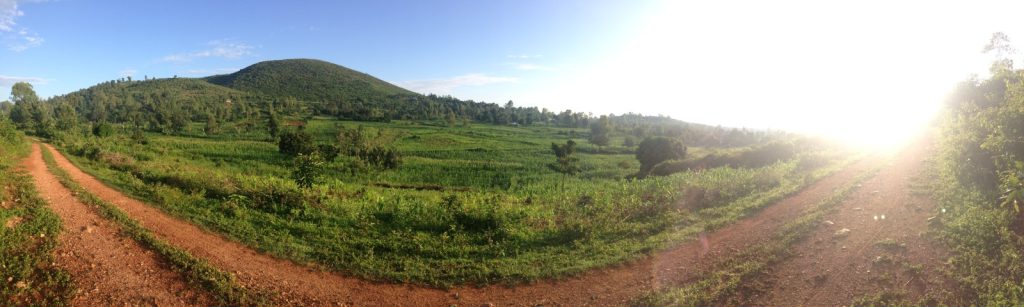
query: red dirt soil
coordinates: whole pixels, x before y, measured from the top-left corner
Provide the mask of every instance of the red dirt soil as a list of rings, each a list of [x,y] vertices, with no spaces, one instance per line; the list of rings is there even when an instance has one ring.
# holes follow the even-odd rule
[[[939,271],[948,255],[946,248],[928,233],[928,218],[936,214],[936,203],[919,190],[915,193],[914,180],[921,180],[925,169],[924,161],[932,149],[929,139],[922,139],[897,156],[891,167],[884,169],[876,176],[864,182],[862,187],[840,204],[838,210],[824,217],[826,221],[810,236],[793,247],[794,256],[773,266],[763,279],[752,284],[768,284],[764,292],[751,295],[743,305],[792,306],[836,306],[849,304],[856,298],[886,291],[903,294],[904,298],[916,302],[927,294],[933,298],[955,305],[955,282],[947,278]],[[877,243],[886,239],[897,244],[884,246]],[[837,230],[850,229],[847,235],[837,235]]]
[[[754,216],[707,235],[706,239],[687,242],[680,246],[628,264],[589,272],[577,277],[510,287],[498,285],[482,287],[462,287],[444,290],[407,285],[372,282],[316,269],[259,253],[248,247],[203,230],[187,222],[176,219],[158,209],[126,196],[78,169],[58,152],[55,159],[78,183],[99,197],[119,207],[162,239],[187,250],[196,256],[206,259],[216,266],[234,274],[244,287],[279,293],[278,304],[321,305],[325,304],[407,306],[442,306],[453,305],[476,306],[489,304],[530,306],[535,305],[624,305],[638,295],[661,287],[691,281],[723,255],[767,239],[776,228],[805,210],[877,163],[874,159],[864,160],[819,181],[792,196],[766,208]]]
[[[169,269],[168,265],[156,254],[140,245],[132,239],[121,234],[118,226],[110,223],[98,215],[88,206],[81,202],[46,169],[38,144],[33,144],[31,155],[21,164],[33,177],[41,197],[46,200],[52,209],[62,219],[62,230],[59,236],[59,246],[55,252],[57,265],[70,273],[78,290],[70,305],[184,305],[207,304],[212,301],[205,293],[192,290],[178,273]]]

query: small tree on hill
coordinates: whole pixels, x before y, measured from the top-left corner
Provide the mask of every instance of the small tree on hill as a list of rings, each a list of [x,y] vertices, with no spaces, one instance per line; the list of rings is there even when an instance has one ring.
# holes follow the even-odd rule
[[[312,136],[304,131],[300,130],[287,130],[280,134],[279,144],[279,152],[291,156],[297,156],[301,154],[308,155],[316,151],[317,147],[314,143]]]
[[[662,162],[672,160],[676,160],[684,158],[686,154],[686,147],[677,139],[665,137],[651,137],[643,140],[636,151],[636,157],[641,164],[639,175],[644,176],[649,173],[654,166]]]
[[[559,145],[553,142],[551,145],[552,150],[556,157],[556,163],[548,165],[549,167],[558,172],[569,175],[572,175],[580,171],[577,165],[578,158],[574,156],[576,142],[569,140],[563,145]]]
[[[591,131],[590,136],[588,140],[591,143],[600,147],[608,146],[610,140],[609,135],[611,128],[610,122],[607,116],[602,116],[599,120],[594,122],[590,124]]]
[[[317,181],[321,174],[325,163],[317,152],[311,152],[313,153],[305,154],[301,153],[296,156],[293,162],[294,164],[294,168],[292,172],[292,178],[301,188],[311,188],[313,184]]]

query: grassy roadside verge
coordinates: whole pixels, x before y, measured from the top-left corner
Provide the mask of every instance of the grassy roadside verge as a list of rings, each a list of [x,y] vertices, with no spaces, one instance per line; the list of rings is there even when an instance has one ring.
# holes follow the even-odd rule
[[[265,303],[266,296],[241,287],[235,281],[233,276],[216,268],[205,261],[190,255],[187,251],[173,246],[157,238],[150,232],[113,205],[98,198],[74,182],[64,170],[57,166],[52,154],[45,148],[41,148],[44,159],[49,170],[57,176],[61,183],[71,190],[83,202],[95,208],[100,215],[118,224],[123,232],[142,244],[150,248],[165,258],[173,265],[173,269],[183,274],[189,283],[199,286],[209,291],[222,303],[226,305],[260,305]]]
[[[731,295],[735,293],[747,282],[760,274],[771,265],[780,261],[789,255],[789,247],[818,227],[823,216],[830,212],[855,190],[858,184],[877,173],[882,167],[877,167],[859,175],[852,181],[817,203],[809,209],[801,216],[783,226],[771,240],[746,249],[719,264],[701,280],[680,287],[647,294],[634,301],[634,305],[641,306],[711,306],[720,304]]]
[[[38,194],[29,175],[23,171],[14,169],[14,162],[22,160],[28,153],[27,142],[23,141],[19,134],[8,142],[0,139],[0,225],[0,286],[0,305],[26,305],[59,306],[67,305],[73,296],[75,291],[70,275],[55,266],[53,254],[59,243],[58,238],[61,228],[60,218],[47,208],[47,204]]]

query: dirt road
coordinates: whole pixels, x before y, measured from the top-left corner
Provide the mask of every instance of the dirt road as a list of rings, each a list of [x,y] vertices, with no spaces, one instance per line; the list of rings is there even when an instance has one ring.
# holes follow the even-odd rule
[[[802,191],[765,209],[752,217],[707,235],[705,240],[693,241],[642,260],[616,267],[589,272],[579,277],[512,287],[501,286],[465,287],[444,290],[406,285],[371,282],[330,272],[324,272],[259,253],[248,247],[202,230],[194,225],[174,218],[157,209],[122,194],[83,172],[54,150],[56,160],[81,186],[123,210],[159,237],[194,254],[229,272],[233,273],[244,286],[278,293],[279,303],[320,305],[325,304],[367,305],[444,306],[455,304],[469,306],[491,303],[499,305],[623,305],[639,294],[667,285],[674,285],[693,280],[708,266],[725,254],[765,239],[779,226],[854,178],[858,174],[869,169],[879,161],[871,160],[861,161],[808,187]],[[42,163],[37,156],[32,156],[36,163]]]
[[[70,273],[78,290],[71,305],[190,305],[209,303],[209,298],[203,293],[192,290],[180,275],[169,268],[158,255],[140,245],[132,239],[121,234],[117,226],[106,221],[85,204],[81,202],[46,169],[38,143],[34,144],[30,155],[21,166],[30,172],[41,195],[62,220],[62,231],[59,238],[60,245],[56,251],[56,263]]]
[[[843,202],[809,238],[796,244],[793,248],[794,256],[772,267],[768,274],[754,284],[769,285],[757,293],[751,293],[742,305],[793,306],[837,306],[849,304],[856,299],[886,292],[914,302],[927,297],[956,306],[955,284],[939,271],[948,256],[946,248],[928,233],[928,219],[941,212],[927,195],[927,189],[920,186],[925,179],[925,161],[932,149],[928,139],[921,139],[896,157],[891,166],[884,169],[876,176],[864,182],[862,187]]]

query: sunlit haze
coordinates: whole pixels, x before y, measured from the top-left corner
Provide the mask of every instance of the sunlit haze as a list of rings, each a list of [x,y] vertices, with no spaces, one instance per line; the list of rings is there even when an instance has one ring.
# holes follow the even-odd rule
[[[867,1],[845,2],[801,1],[514,1],[490,3],[330,3],[310,4],[299,8],[272,2],[249,5],[213,5],[199,14],[189,11],[190,3],[158,4],[118,4],[116,19],[104,7],[112,4],[81,1],[0,1],[0,41],[5,45],[0,58],[0,94],[4,98],[15,81],[32,81],[42,96],[57,95],[123,76],[201,76],[228,73],[261,60],[304,57],[323,59],[380,77],[415,91],[500,103],[512,100],[518,105],[591,112],[595,114],[637,112],[714,125],[760,129],[769,128],[830,136],[863,144],[882,145],[899,143],[929,119],[955,82],[986,72],[992,58],[979,52],[993,32],[1002,31],[1024,41],[1016,16],[1024,6],[1014,1]],[[77,57],[61,57],[71,51]]]

